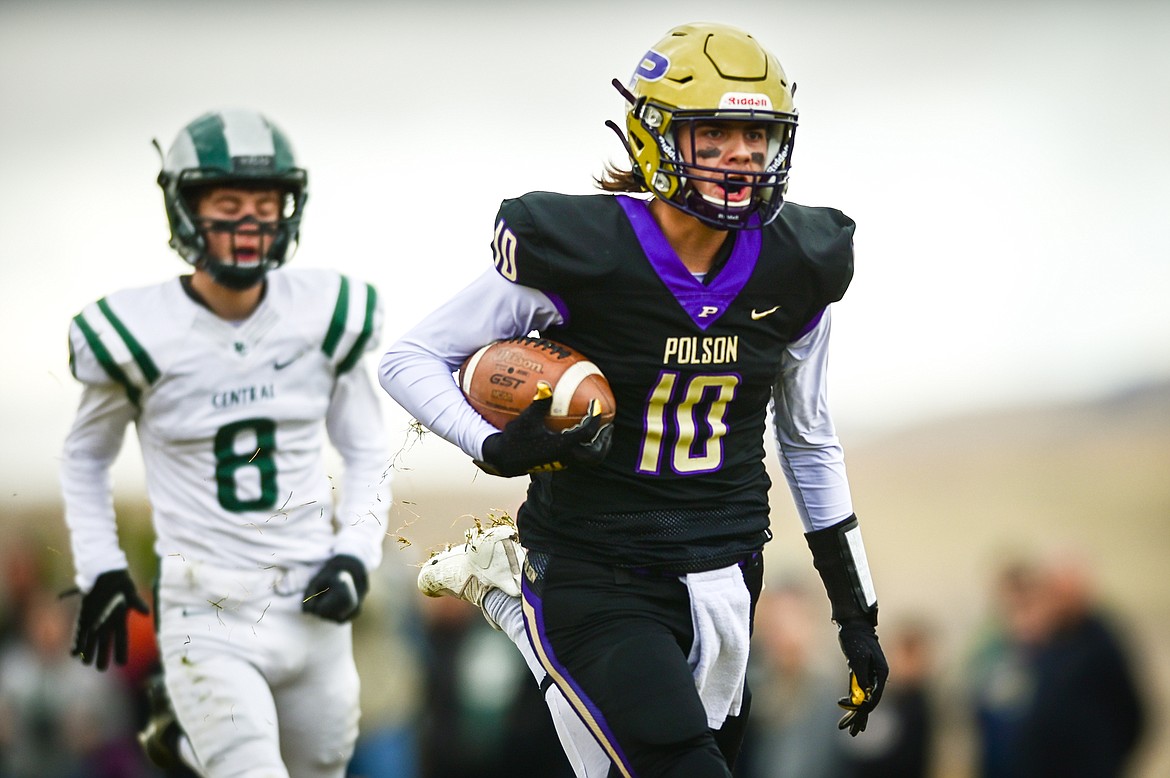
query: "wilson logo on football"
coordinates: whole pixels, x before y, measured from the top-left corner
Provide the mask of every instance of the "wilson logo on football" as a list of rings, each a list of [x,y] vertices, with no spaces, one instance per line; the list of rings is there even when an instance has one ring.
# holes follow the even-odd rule
[[[608,382],[597,366],[580,353],[558,342],[530,337],[517,337],[488,344],[469,356],[460,368],[457,381],[470,405],[499,430],[518,415],[534,400],[538,380],[547,384],[553,398],[545,424],[555,430],[567,429],[581,421],[588,412],[592,400],[600,402],[603,424],[612,421],[615,411],[615,400]]]

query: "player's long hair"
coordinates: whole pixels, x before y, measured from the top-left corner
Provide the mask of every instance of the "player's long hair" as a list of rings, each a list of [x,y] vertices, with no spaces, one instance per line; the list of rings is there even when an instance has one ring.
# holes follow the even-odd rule
[[[611,162],[606,162],[601,175],[594,178],[595,185],[603,191],[614,193],[640,193],[650,191],[638,168],[632,166],[628,169],[619,167]]]

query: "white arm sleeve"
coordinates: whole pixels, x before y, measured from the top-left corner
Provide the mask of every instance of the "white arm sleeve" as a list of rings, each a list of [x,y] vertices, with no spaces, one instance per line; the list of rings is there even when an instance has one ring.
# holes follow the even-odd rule
[[[780,462],[806,532],[830,526],[850,516],[853,510],[842,448],[836,434],[827,403],[827,368],[831,313],[826,309],[817,325],[807,334],[789,346],[783,358],[781,370],[773,389],[773,424]]]
[[[110,570],[127,568],[128,561],[119,544],[113,499],[110,469],[121,449],[127,425],[137,416],[137,410],[122,387],[115,384],[85,384],[73,425],[65,441],[60,472],[63,501],[75,570],[75,582],[80,590],[87,593],[99,575]]]
[[[341,484],[341,496],[336,513],[338,527],[333,553],[350,555],[362,561],[368,571],[374,570],[381,562],[391,499],[389,456],[379,400],[367,371],[367,364],[363,358],[337,380],[326,417],[326,428],[331,442],[342,456],[344,468]]]
[[[381,360],[379,371],[380,384],[397,402],[425,427],[477,459],[481,456],[483,439],[498,431],[481,417],[466,401],[453,376],[466,357],[494,340],[522,335],[562,322],[561,314],[548,296],[537,290],[507,282],[491,268],[442,306],[430,314],[389,348]]]

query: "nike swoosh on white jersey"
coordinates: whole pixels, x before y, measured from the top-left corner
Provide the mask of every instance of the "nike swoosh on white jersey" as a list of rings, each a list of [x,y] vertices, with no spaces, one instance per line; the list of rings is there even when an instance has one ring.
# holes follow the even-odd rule
[[[279,371],[287,367],[296,361],[302,356],[304,355],[305,351],[301,350],[287,360],[273,362],[273,369]]]

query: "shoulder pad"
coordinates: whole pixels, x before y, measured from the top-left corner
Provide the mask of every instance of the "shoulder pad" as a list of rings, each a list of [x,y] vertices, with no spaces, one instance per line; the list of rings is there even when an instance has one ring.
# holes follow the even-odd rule
[[[518,198],[503,200],[497,214],[492,243],[494,264],[498,273],[508,281],[545,291],[556,291],[564,284],[572,284],[579,278],[598,271],[607,254],[585,250],[610,240],[628,224],[613,195],[569,195],[546,192],[531,192]]]
[[[159,379],[160,372],[151,356],[118,315],[106,297],[84,308],[71,322],[69,338],[71,373],[81,382],[95,385],[117,383],[124,387],[131,402],[137,405],[142,392]]]
[[[852,279],[854,268],[853,238],[856,226],[852,219],[837,209],[826,207],[810,207],[787,202],[774,225],[788,234],[788,240],[797,247],[805,262],[816,276],[826,305],[842,298]]]
[[[532,253],[530,246],[533,242],[538,240],[538,230],[528,209],[521,198],[503,200],[497,214],[492,240],[493,262],[498,273],[507,280],[514,283],[524,283],[521,279],[521,265],[525,270],[524,276],[533,272],[532,264],[538,259]]]
[[[345,373],[353,367],[365,352],[374,349],[380,337],[383,318],[382,305],[375,288],[371,284],[352,280],[343,275],[340,279],[338,294],[322,346],[322,350],[327,356],[338,374]]]

